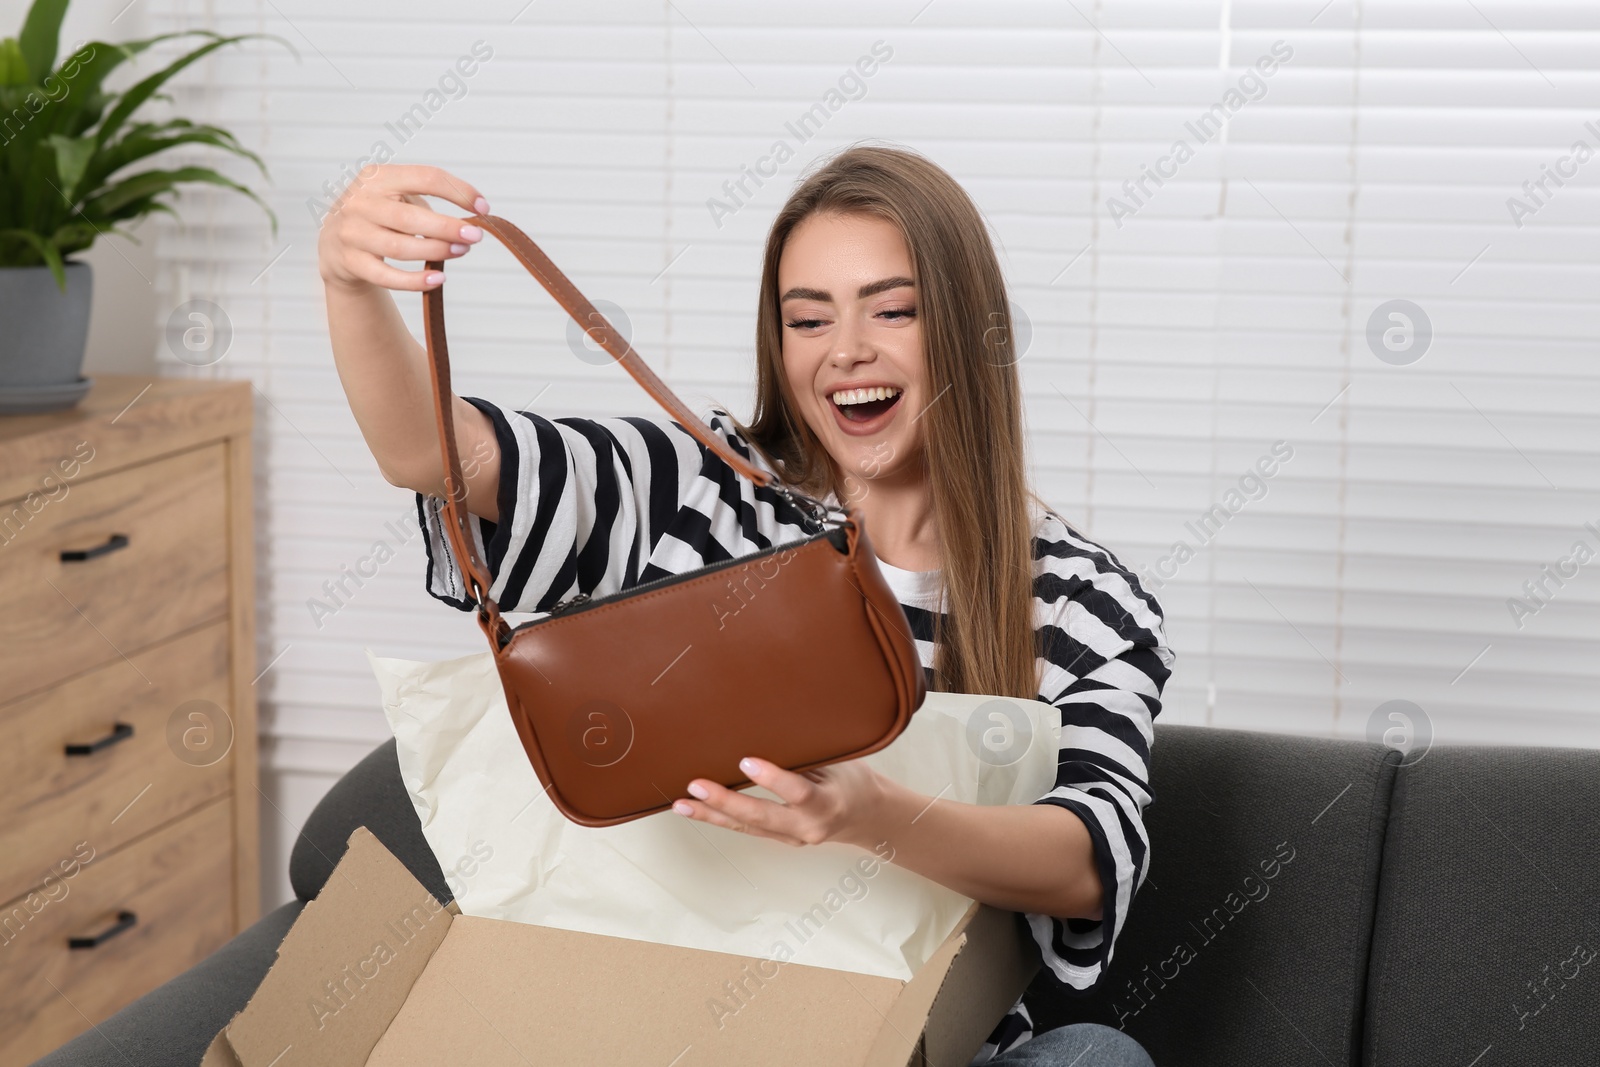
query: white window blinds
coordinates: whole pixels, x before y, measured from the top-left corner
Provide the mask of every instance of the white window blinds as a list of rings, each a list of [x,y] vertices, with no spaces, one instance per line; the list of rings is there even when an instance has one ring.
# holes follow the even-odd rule
[[[1036,485],[1057,508],[1147,577],[1166,610],[1178,659],[1162,720],[1358,737],[1389,700],[1419,707],[1437,740],[1600,744],[1600,384],[1595,246],[1600,213],[1600,8],[1588,3],[945,0],[791,6],[699,0],[661,2],[390,4],[364,9],[287,0],[146,1],[147,32],[194,26],[277,33],[295,43],[299,63],[268,44],[220,54],[184,79],[176,100],[191,117],[223,123],[268,159],[283,229],[275,243],[246,201],[194,192],[160,237],[162,308],[200,297],[222,304],[237,330],[232,352],[213,368],[194,372],[163,351],[172,372],[248,376],[260,386],[262,646],[268,751],[385,736],[363,648],[429,659],[478,649],[478,630],[426,596],[409,495],[383,483],[350,418],[331,361],[315,264],[316,206],[367,158],[439,163],[481,185],[496,211],[528,228],[591,298],[622,308],[640,351],[692,405],[714,398],[748,414],[759,247],[772,214],[810,158],[860,137],[888,138],[926,152],[961,179],[991,220],[1030,340],[1021,364]],[[559,416],[657,412],[620,369],[573,355],[561,311],[499,248],[484,246],[450,269],[450,324],[459,390]],[[397,298],[415,328],[419,298]],[[372,565],[380,541],[395,558]]]

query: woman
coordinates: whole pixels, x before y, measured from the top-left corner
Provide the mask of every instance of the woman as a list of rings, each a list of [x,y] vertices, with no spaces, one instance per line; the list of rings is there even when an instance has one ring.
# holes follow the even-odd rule
[[[751,755],[743,770],[782,801],[752,797],[697,779],[673,806],[683,816],[801,846],[829,841],[893,847],[894,862],[977,900],[1024,914],[1052,979],[1064,992],[1087,992],[1103,974],[1133,895],[1149,867],[1144,827],[1152,725],[1172,662],[1158,603],[1110,552],[1081,536],[1028,489],[1019,385],[1005,285],[981,216],[960,186],[934,163],[906,150],[858,145],[807,177],[779,212],[767,239],[757,320],[757,408],[749,425],[714,407],[702,418],[745,456],[814,496],[861,509],[882,569],[912,624],[930,689],[1040,699],[1060,707],[1063,727],[1055,788],[1031,805],[977,807],[919,795],[855,761],[795,775]],[[502,610],[542,612],[575,595],[605,593],[806,536],[803,516],[771,490],[755,487],[668,417],[550,418],[454,396],[459,450],[469,463],[465,501]],[[335,360],[352,409],[385,478],[415,491],[428,545],[428,590],[458,608],[470,608],[439,517],[444,484],[424,357],[384,289],[418,291],[444,283],[441,273],[399,270],[383,261],[459,258],[483,233],[424,206],[428,194],[481,214],[490,209],[475,187],[433,167],[375,167],[324,224],[319,247]],[[1020,998],[972,1062],[1005,1067],[1052,1064],[1150,1066],[1145,1050],[1118,1029],[1078,1023],[1037,1036]]]

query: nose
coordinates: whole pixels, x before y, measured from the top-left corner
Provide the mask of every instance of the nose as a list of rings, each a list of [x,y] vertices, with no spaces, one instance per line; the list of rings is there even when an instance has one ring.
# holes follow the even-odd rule
[[[864,328],[854,315],[841,315],[834,333],[831,349],[831,357],[836,366],[847,367],[860,360],[871,358],[874,354]]]

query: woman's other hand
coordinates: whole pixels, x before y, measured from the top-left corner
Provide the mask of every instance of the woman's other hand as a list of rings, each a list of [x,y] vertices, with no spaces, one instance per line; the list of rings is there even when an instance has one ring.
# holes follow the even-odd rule
[[[752,781],[779,797],[782,803],[734,791],[708,779],[698,778],[689,783],[688,790],[695,800],[679,799],[673,809],[689,817],[753,835],[772,838],[796,846],[837,841],[871,848],[878,839],[871,835],[887,788],[895,783],[856,759],[800,773],[789,771],[759,758],[742,759],[740,767]]]
[[[993,907],[1025,913],[1096,920],[1103,916],[1103,894],[1090,833],[1080,815],[1054,804],[978,805],[925,796],[855,759],[802,773],[790,772],[761,759],[741,768],[753,781],[779,797],[781,802],[736,792],[705,778],[692,780],[688,791],[698,799],[676,801],[673,809],[701,821],[797,846],[836,841],[875,851],[888,845],[887,861]]]

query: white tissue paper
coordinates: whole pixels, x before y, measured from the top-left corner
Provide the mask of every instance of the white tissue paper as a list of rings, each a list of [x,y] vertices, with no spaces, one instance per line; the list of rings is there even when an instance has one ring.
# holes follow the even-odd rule
[[[381,658],[367,650],[397,742],[400,769],[422,827],[464,914],[909,980],[956,926],[971,899],[852,845],[837,843],[798,847],[662,812],[613,827],[588,828],[565,819],[543,791],[516,733],[490,652],[434,663]],[[1029,804],[1053,787],[1060,736],[1059,709],[1043,701],[930,692],[901,737],[863,761],[930,798],[978,804]],[[742,791],[776,800],[765,788],[751,786]]]

